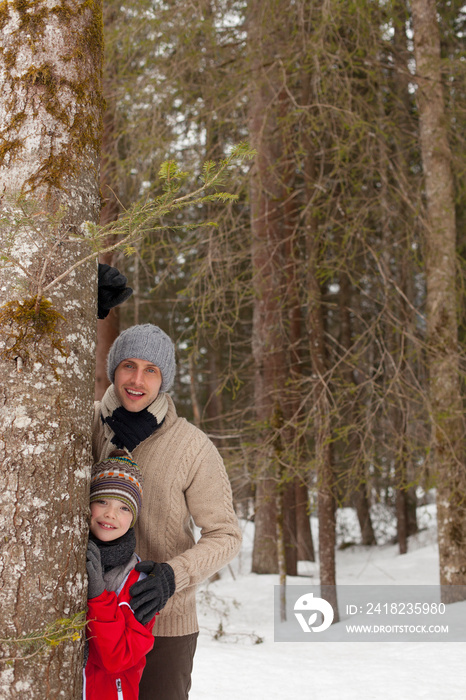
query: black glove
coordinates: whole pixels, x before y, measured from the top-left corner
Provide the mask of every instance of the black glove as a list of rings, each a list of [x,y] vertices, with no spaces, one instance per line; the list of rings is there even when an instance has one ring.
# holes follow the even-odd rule
[[[130,287],[127,287],[127,279],[118,269],[105,264],[99,263],[98,268],[98,319],[104,319],[108,314],[110,309],[124,302],[132,295],[133,291]]]
[[[131,606],[134,612],[136,619],[143,625],[150,621],[155,614],[164,608],[169,598],[175,593],[175,576],[172,567],[166,563],[155,563],[152,561],[144,561],[138,563],[135,567],[136,571],[147,573],[148,577],[136,583],[130,588],[131,602]]]
[[[87,551],[87,561],[86,565],[88,577],[88,599],[97,598],[105,589],[105,583],[103,579],[103,573],[101,561],[100,550],[95,542],[89,541]]]

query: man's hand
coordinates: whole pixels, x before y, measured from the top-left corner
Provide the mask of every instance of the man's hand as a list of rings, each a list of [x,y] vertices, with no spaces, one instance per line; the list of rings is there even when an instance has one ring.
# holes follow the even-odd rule
[[[124,302],[132,295],[133,291],[130,287],[127,287],[127,279],[118,269],[105,264],[99,263],[98,270],[98,319],[104,319],[108,314],[110,309]]]
[[[156,563],[152,561],[144,561],[138,563],[135,568],[136,570],[147,574],[147,577],[136,583],[130,588],[131,602],[131,606],[138,621],[144,625],[152,619],[156,613],[163,609],[169,598],[175,593],[175,577],[172,567],[166,563]]]
[[[105,584],[103,579],[103,575],[100,552],[96,542],[89,541],[87,551],[87,561],[86,565],[88,577],[88,599],[97,598],[105,589]]]

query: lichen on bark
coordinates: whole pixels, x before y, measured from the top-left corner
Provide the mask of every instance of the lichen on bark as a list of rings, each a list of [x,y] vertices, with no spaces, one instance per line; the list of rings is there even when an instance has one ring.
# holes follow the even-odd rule
[[[63,0],[52,7],[42,0],[14,0],[0,5],[0,24],[4,25],[1,52],[4,66],[2,93],[4,97],[0,117],[0,169],[11,164],[13,156],[29,162],[28,178],[22,178],[21,190],[33,193],[45,185],[47,194],[52,194],[51,189],[68,189],[75,175],[90,165],[97,174],[99,162],[93,157],[99,149],[102,126],[103,99],[101,81],[101,69],[103,50],[101,5],[97,0],[89,0],[76,4]],[[33,157],[39,150],[44,154],[41,158]],[[43,147],[37,149],[37,140]],[[30,129],[35,122],[36,129]]]

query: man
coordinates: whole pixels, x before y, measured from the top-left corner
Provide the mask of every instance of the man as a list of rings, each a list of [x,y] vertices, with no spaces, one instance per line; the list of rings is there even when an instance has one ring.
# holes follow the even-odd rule
[[[137,550],[143,560],[137,567],[149,576],[131,588],[132,607],[138,620],[143,624],[159,611],[154,628],[155,644],[148,657],[140,688],[140,700],[183,700],[188,697],[198,630],[195,602],[196,585],[216,572],[235,556],[241,545],[241,534],[232,504],[231,489],[222,459],[214,445],[204,433],[177,415],[174,403],[167,393],[173,384],[175,373],[175,351],[171,339],[157,326],[146,324],[131,327],[120,334],[108,352],[107,371],[111,384],[103,398],[96,406],[93,435],[94,460],[103,460],[114,448],[130,450],[145,479],[144,504],[136,526]],[[201,537],[196,544],[191,530],[191,518],[201,530]]]

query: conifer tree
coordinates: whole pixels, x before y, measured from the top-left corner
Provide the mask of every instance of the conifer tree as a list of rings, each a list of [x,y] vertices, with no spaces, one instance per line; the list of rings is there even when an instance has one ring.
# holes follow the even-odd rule
[[[458,350],[458,337],[455,198],[451,151],[445,121],[445,101],[441,69],[441,53],[436,4],[433,0],[413,0],[412,4],[422,159],[426,192],[425,243],[426,254],[427,312],[427,346],[430,396],[430,417],[432,429],[433,468],[437,478],[437,512],[439,535],[440,578],[444,603],[464,599],[464,585],[466,581],[465,550],[466,483],[464,474],[465,430],[460,382],[460,356]]]

